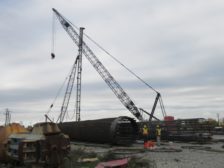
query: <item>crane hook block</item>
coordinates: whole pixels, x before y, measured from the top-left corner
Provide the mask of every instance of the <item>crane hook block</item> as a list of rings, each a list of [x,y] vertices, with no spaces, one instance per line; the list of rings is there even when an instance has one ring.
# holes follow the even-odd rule
[[[53,53],[51,53],[51,59],[54,59],[55,58],[55,54]]]

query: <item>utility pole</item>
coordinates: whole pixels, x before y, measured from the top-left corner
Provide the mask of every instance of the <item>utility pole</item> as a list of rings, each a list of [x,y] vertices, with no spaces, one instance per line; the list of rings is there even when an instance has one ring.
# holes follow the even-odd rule
[[[11,115],[9,110],[7,108],[6,111],[5,116],[6,114],[5,122],[5,126],[10,124],[11,119]]]

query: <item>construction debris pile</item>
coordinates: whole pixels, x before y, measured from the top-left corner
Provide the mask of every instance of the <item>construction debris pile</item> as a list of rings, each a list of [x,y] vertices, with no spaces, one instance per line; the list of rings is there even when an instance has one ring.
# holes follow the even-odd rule
[[[1,138],[1,160],[5,162],[9,162],[15,165],[40,165],[44,166],[45,165],[56,167],[62,164],[63,159],[67,156],[70,150],[70,141],[68,136],[62,133],[55,123],[38,123],[34,125],[32,132],[29,132],[23,127],[18,124],[11,124],[5,127],[1,128],[0,132]]]
[[[22,133],[27,133],[28,131],[25,127],[20,125],[21,124],[16,123],[12,123],[10,124],[5,126],[1,126],[0,129],[0,161],[7,161],[8,159],[7,153],[7,149],[8,139],[11,134]]]

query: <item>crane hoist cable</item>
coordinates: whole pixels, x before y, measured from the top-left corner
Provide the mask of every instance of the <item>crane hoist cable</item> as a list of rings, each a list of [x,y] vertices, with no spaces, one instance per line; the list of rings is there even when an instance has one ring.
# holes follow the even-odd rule
[[[134,76],[149,88],[155,92],[159,97],[158,99],[160,104],[160,106],[163,116],[166,116],[166,113],[162,98],[160,92],[159,92],[145,81],[129,68],[126,66],[114,56],[111,54],[98,43],[94,40],[88,35],[85,33],[83,33],[85,37],[86,37],[94,44],[100,49],[113,59],[113,60],[119,64],[124,68],[130,73]],[[64,19],[78,30],[79,28],[67,19],[65,17]]]
[[[95,41],[87,35],[85,33],[85,36],[97,46],[109,56],[123,67],[129,72],[133,75],[148,87],[152,89],[154,92],[158,93],[158,91],[154,89],[154,88],[141,78],[135,73],[126,66],[120,61],[111,54],[100,45]]]
[[[51,48],[51,58],[54,59],[55,57],[55,53],[54,55],[55,51],[55,36],[56,32],[55,23],[56,18],[54,14],[53,13],[52,20],[52,33]]]
[[[111,75],[107,69],[105,67],[99,60],[89,47],[83,42],[84,50],[83,49],[84,54],[86,57],[90,62],[98,73],[111,89],[124,106],[133,114],[136,115],[134,116],[140,120],[142,120],[143,119],[138,108],[135,105],[128,95]],[[62,16],[58,11],[53,8],[52,10],[53,10],[62,26],[77,46],[80,43],[78,42],[79,36],[77,32],[76,32],[74,28],[78,29],[77,28],[77,26],[76,26]],[[153,114],[151,111],[152,117],[156,106],[157,102],[160,97],[160,93],[138,76],[132,71],[123,64],[110,54],[97,43],[96,43],[99,48],[100,48],[109,55],[121,65],[140,80],[142,82],[150,88],[155,92],[157,93],[156,100],[153,107]],[[63,116],[65,115],[63,112]]]
[[[76,76],[77,68],[77,64],[79,60],[79,56],[77,56],[75,62],[73,64],[71,71],[69,75],[69,77],[65,93],[61,109],[61,112],[57,120],[58,123],[58,121],[62,122],[63,121],[65,116],[67,112],[68,107],[70,100],[71,94],[73,89],[74,83]]]
[[[126,108],[138,119],[142,121],[143,119],[138,108],[137,107],[126,92],[123,89],[120,85],[113,77],[106,68],[97,57],[84,41],[83,42],[82,44],[83,48],[83,53],[87,59],[98,73],[111,90],[114,94],[120,101],[124,106]],[[80,36],[73,26],[69,24],[57,10],[53,8],[52,11],[56,14],[57,18],[61,24],[61,25],[70,37],[75,44],[75,45],[79,46],[79,40]],[[65,113],[61,114],[64,115],[64,114]],[[81,32],[81,27],[80,30]]]
[[[76,64],[78,64],[78,73],[77,80],[82,80],[81,79],[80,74],[81,73],[80,70],[81,62],[80,64],[81,57],[79,52],[79,56],[76,57],[75,63],[74,63],[70,72],[66,79],[63,83],[63,84],[59,90],[53,102],[50,106],[49,109],[46,114],[48,114],[54,105],[54,103],[56,100],[59,94],[64,86],[67,79],[69,79],[69,81],[67,85],[66,92],[64,97],[63,104],[61,110],[66,112],[60,114],[59,118],[57,119],[57,123],[59,120],[61,123],[64,117],[69,118],[70,118],[68,113],[67,110],[68,105],[64,105],[68,103],[69,103],[70,99],[71,93],[67,93],[72,91],[73,85],[74,80],[73,78],[71,83],[71,77],[74,77],[75,79],[76,69]],[[54,54],[55,46],[55,23],[56,17],[53,12],[52,23],[52,33],[51,58],[54,59],[55,57],[55,52]],[[76,107],[77,107],[75,112],[76,114],[78,110],[79,111],[77,115],[76,118],[78,115],[78,120],[80,120],[80,97],[82,95],[79,95],[77,94],[76,100],[77,99],[79,98],[79,101],[77,102],[76,103]],[[79,90],[81,86],[78,85],[80,83],[77,81],[77,87],[79,86]],[[78,87],[76,92],[78,93],[78,92]],[[72,116],[73,119],[74,114]],[[78,107],[79,105],[79,109]]]
[[[62,84],[58,90],[56,95],[48,110],[46,114],[50,114],[49,113],[53,107],[58,97],[62,90],[65,85],[66,82],[69,78],[72,72],[73,68],[73,65],[72,67],[65,79]]]
[[[56,101],[64,86],[68,78],[68,76],[67,76],[58,90],[56,95],[49,108],[47,112],[46,111],[46,115],[49,114],[49,113],[54,106],[54,105]]]
[[[109,56],[124,68],[130,73],[133,75],[143,83],[149,88],[153,90],[154,92],[159,93],[159,92],[150,85],[135,73],[129,68],[126,66],[114,56],[111,54],[98,43],[94,40],[88,35],[85,32],[84,35],[85,36],[94,44],[98,47]],[[78,29],[78,27],[68,20],[66,18],[67,23],[68,22],[77,29]]]

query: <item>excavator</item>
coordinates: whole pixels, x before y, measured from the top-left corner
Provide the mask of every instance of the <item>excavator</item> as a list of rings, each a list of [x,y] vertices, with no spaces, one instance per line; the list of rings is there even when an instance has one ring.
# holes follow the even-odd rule
[[[57,121],[62,123],[66,114],[74,83],[76,71],[77,69],[77,73],[76,108],[76,121],[80,121],[80,114],[81,92],[81,83],[82,61],[82,54],[84,54],[87,59],[92,65],[116,96],[125,107],[141,122],[145,121],[142,114],[145,113],[149,116],[149,124],[153,119],[160,120],[153,115],[159,100],[161,109],[163,115],[166,115],[165,109],[162,101],[161,94],[150,86],[156,93],[156,97],[150,114],[149,112],[141,108],[138,108],[128,95],[123,89],[120,85],[109,72],[107,69],[101,62],[94,53],[83,40],[83,32],[84,28],[79,28],[80,32],[78,33],[73,26],[73,24],[60,14],[57,10],[53,8],[53,11],[62,26],[67,33],[76,45],[78,46],[79,50],[78,55],[75,61],[70,74],[65,94],[62,105],[60,114]],[[52,58],[55,57],[54,53],[51,53]],[[147,85],[148,84],[138,77],[139,79]]]

